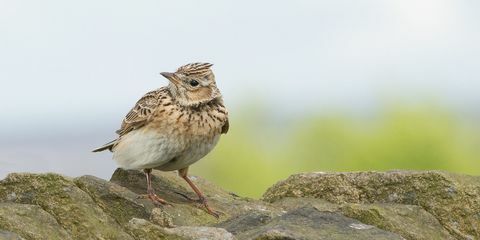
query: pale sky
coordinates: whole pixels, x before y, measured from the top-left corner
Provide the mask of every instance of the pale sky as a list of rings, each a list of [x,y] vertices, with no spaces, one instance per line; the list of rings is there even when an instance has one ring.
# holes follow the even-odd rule
[[[43,139],[35,132],[50,133],[42,136],[56,136],[56,128],[65,129],[73,136],[88,136],[88,126],[112,126],[104,132],[113,132],[104,139],[109,140],[124,115],[143,93],[167,84],[158,72],[175,70],[180,65],[191,62],[202,61],[213,63],[218,83],[227,103],[233,110],[244,104],[261,101],[272,110],[309,113],[338,108],[361,110],[380,104],[384,99],[397,98],[407,101],[432,97],[458,109],[472,109],[480,104],[480,2],[473,0],[421,0],[237,1],[42,1],[0,0],[0,108],[3,113],[0,119],[0,143],[11,143],[11,139]],[[0,160],[15,158],[16,151],[9,147],[10,153],[3,151]],[[32,144],[34,157],[49,150]],[[78,172],[59,169],[70,174]]]

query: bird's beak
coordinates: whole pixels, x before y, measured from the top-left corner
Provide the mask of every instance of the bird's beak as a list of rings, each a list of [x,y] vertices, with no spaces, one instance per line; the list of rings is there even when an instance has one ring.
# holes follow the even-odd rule
[[[166,78],[173,83],[176,84],[179,82],[175,77],[175,74],[174,73],[166,72],[161,72],[160,74]]]

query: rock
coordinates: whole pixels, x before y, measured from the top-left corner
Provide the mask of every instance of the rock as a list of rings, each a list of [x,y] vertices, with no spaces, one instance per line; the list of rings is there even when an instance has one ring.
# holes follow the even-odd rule
[[[154,239],[185,240],[233,240],[235,239],[233,235],[225,230],[221,228],[207,227],[186,227],[166,228],[162,228],[154,224],[143,219],[132,218],[127,227],[134,236],[138,239],[144,240]]]
[[[150,218],[150,213],[154,207],[150,201],[137,198],[138,195],[123,187],[99,178],[92,176],[83,176],[75,179],[74,181],[78,187],[89,195],[103,211],[114,218],[119,223],[123,225],[129,222],[133,218]]]
[[[24,240],[24,238],[23,238],[17,234],[12,232],[0,230],[0,239],[3,240]]]
[[[0,239],[176,239],[180,240],[195,239],[300,239],[304,240],[317,239],[478,239],[480,226],[479,178],[433,171],[421,172],[409,172],[315,173],[295,175],[272,186],[264,195],[263,200],[243,198],[222,189],[198,177],[191,178],[201,188],[209,200],[211,207],[224,213],[218,220],[206,212],[203,207],[188,200],[183,196],[196,197],[184,180],[174,174],[154,171],[152,181],[157,194],[172,204],[164,206],[156,206],[149,200],[142,197],[146,191],[145,175],[140,171],[128,171],[117,169],[109,181],[91,176],[84,176],[73,179],[56,174],[11,174],[0,182]]]
[[[346,204],[341,207],[341,211],[344,215],[358,220],[364,223],[377,226],[382,229],[397,233],[408,239],[422,240],[425,239],[440,239],[447,240],[455,239],[439,222],[434,216],[430,214],[421,207],[414,205],[388,204]]]
[[[228,231],[236,235],[241,234],[246,231],[252,230],[258,227],[266,224],[272,220],[272,215],[265,213],[254,212],[250,212],[242,215],[237,216],[226,221],[216,225],[218,227],[224,228]]]
[[[76,186],[72,180],[57,174],[33,174],[24,173],[20,174],[9,174],[4,180],[0,181],[0,202],[10,202],[26,204],[33,204],[37,205],[50,214],[69,234],[73,239],[133,239],[130,235],[126,234],[113,218],[103,212],[101,208],[95,203],[89,195]],[[28,233],[24,232],[15,232],[27,239]]]
[[[175,227],[175,225],[173,223],[173,216],[168,213],[162,209],[160,208],[154,208],[151,213],[150,217],[150,221],[153,223],[163,227]]]
[[[198,177],[191,177],[192,181],[201,189],[207,198],[210,206],[214,209],[223,213],[218,219],[206,213],[203,206],[193,203],[181,195],[183,194],[195,199],[196,196],[183,179],[179,177],[174,172],[166,172],[152,171],[152,184],[157,194],[175,206],[163,206],[160,211],[154,212],[152,218],[156,218],[159,214],[168,216],[172,220],[174,226],[209,226],[231,218],[234,216],[253,211],[260,212],[270,212],[280,214],[280,209],[276,208],[269,204],[262,201],[239,197],[216,186]],[[145,176],[141,171],[137,171],[117,169],[114,173],[110,181],[126,188],[137,194],[145,194],[146,190]]]
[[[283,209],[285,211],[283,212],[294,210],[300,207],[311,206],[315,208],[320,211],[323,211],[338,212],[340,208],[340,205],[332,203],[322,199],[310,198],[299,198],[289,197],[285,197],[275,201],[273,204]]]
[[[271,221],[259,227],[253,228],[249,227],[243,231],[239,231],[238,238],[241,239],[309,239],[353,240],[369,240],[373,239],[380,240],[402,240],[402,237],[393,233],[381,230],[374,226],[364,224],[354,219],[346,217],[338,213],[330,212],[323,212],[311,207],[303,207],[289,212],[280,217],[275,218]],[[229,229],[230,225],[225,228]],[[238,227],[232,226],[238,229]]]
[[[310,205],[321,211],[339,212],[348,217],[356,219],[366,224],[373,225],[385,230],[397,233],[407,239],[454,239],[438,221],[434,216],[425,211],[422,207],[414,205],[390,204],[357,204],[353,203],[335,204],[322,199],[308,198],[298,198],[286,197],[275,201],[274,204],[279,206],[286,210],[291,210],[296,208],[300,204],[306,206]]]
[[[180,237],[181,239],[190,240],[232,240],[236,239],[231,233],[222,228],[208,227],[190,227],[186,226],[182,227],[167,229],[166,228],[166,232],[170,234],[170,236]]]
[[[138,240],[157,240],[155,239],[161,240],[166,239],[177,240],[181,240],[181,238],[173,236],[168,236],[168,234],[160,227],[144,219],[132,218],[126,226],[127,231]]]
[[[9,203],[0,203],[0,229],[4,229],[12,232],[21,233],[25,238],[32,239],[57,239],[61,240],[71,239],[67,232],[57,222],[55,218],[40,207],[36,205]],[[14,237],[10,236],[9,239],[15,239]]]
[[[393,171],[389,172],[367,172],[345,173],[311,173],[294,175],[274,185],[264,194],[263,199],[269,202],[274,202],[285,197],[310,197],[323,199],[335,204],[356,203],[360,204],[387,203],[415,205],[420,207],[437,219],[442,226],[453,236],[459,239],[469,239],[480,238],[480,177],[460,175],[437,171]]]

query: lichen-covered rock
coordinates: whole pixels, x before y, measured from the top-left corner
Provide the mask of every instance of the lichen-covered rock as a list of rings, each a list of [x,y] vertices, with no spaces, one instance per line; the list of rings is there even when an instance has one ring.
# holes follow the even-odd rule
[[[0,202],[10,202],[28,204],[34,204],[39,206],[54,217],[57,221],[70,235],[73,239],[133,239],[130,235],[126,234],[113,218],[103,212],[101,208],[95,203],[89,195],[77,187],[72,180],[57,174],[33,174],[23,173],[21,174],[9,174],[4,180],[0,181]],[[24,233],[16,232],[25,238]]]
[[[285,211],[290,211],[296,209],[300,207],[311,206],[315,208],[320,211],[340,212],[340,205],[329,202],[323,199],[309,198],[284,197],[273,202],[274,205],[279,207],[281,208]]]
[[[439,222],[436,218],[421,207],[416,205],[390,204],[357,204],[353,203],[335,204],[322,199],[308,198],[299,198],[285,197],[274,202],[275,205],[289,211],[296,208],[300,205],[311,206],[320,211],[338,212],[348,217],[356,219],[366,224],[373,225],[385,230],[396,233],[409,240],[454,239]]]
[[[290,211],[283,215],[272,219],[265,224],[261,224],[255,228],[249,227],[243,231],[238,231],[239,229],[235,222],[230,226],[226,226],[227,231],[232,228],[237,230],[239,239],[279,239],[306,239],[357,240],[403,240],[401,236],[379,229],[374,226],[364,224],[354,219],[346,217],[338,213],[332,212],[323,212],[311,207],[306,206]]]
[[[430,214],[421,207],[414,205],[388,204],[346,204],[341,207],[341,211],[344,215],[358,220],[364,223],[377,226],[378,227],[399,234],[407,239],[418,240],[424,240],[435,239],[450,240],[455,239],[439,222],[434,216]]]
[[[267,213],[255,212],[250,212],[232,218],[228,220],[216,225],[218,227],[224,228],[233,234],[238,235],[243,233],[257,228],[266,224],[272,220],[272,215]]]
[[[165,227],[175,227],[175,225],[173,223],[173,216],[172,216],[164,210],[161,208],[154,208],[151,213],[150,218],[149,218],[151,222],[160,226]]]
[[[0,239],[3,240],[26,240],[17,234],[12,232],[1,230],[0,231]]]
[[[4,229],[12,232],[21,233],[25,239],[52,239],[67,240],[71,238],[65,230],[59,225],[54,217],[46,212],[40,207],[36,205],[9,203],[0,203],[0,229]],[[0,239],[3,239],[1,235],[0,234]]]
[[[146,191],[145,175],[140,171],[128,171],[117,169],[109,182],[89,175],[73,179],[56,174],[11,174],[0,182],[0,239],[137,239],[167,239],[180,240],[203,239],[286,239],[290,240],[339,239],[405,239],[409,240],[432,239],[480,239],[478,234],[480,217],[479,178],[438,172],[335,173],[327,174],[316,173],[295,175],[271,187],[264,195],[265,201],[243,198],[224,190],[198,177],[191,178],[205,193],[212,208],[225,213],[218,219],[206,213],[203,207],[188,200],[183,196],[196,197],[182,178],[173,173],[153,171],[152,181],[157,194],[172,204],[164,206],[156,206],[149,200],[142,197]]]
[[[126,228],[128,232],[138,240],[166,240],[164,239],[173,240],[182,240],[181,238],[173,236],[169,236],[164,230],[164,229],[144,219],[133,218],[127,223]]]
[[[148,221],[142,219],[132,218],[127,225],[127,229],[134,235],[136,239],[141,240],[154,240],[156,239],[161,240],[165,239],[172,240],[233,240],[236,238],[232,234],[221,228],[209,227],[188,227],[188,226],[172,228],[162,228]]]
[[[182,194],[187,195],[192,198],[196,198],[196,196],[183,179],[179,177],[174,172],[165,172],[153,171],[152,178],[152,185],[159,196],[170,202],[174,206],[163,206],[160,211],[154,211],[152,218],[158,219],[171,218],[172,225],[177,226],[209,226],[229,219],[234,216],[253,211],[264,212],[272,212],[280,215],[280,210],[267,203],[262,201],[239,197],[216,186],[198,177],[191,177],[192,181],[200,188],[207,198],[211,207],[216,210],[222,212],[219,220],[205,212],[204,207],[186,199]],[[138,194],[145,194],[146,188],[145,175],[140,171],[127,170],[117,169],[111,178],[111,182],[124,187]]]
[[[154,207],[150,201],[138,198],[138,195],[132,192],[128,189],[118,185],[93,176],[84,176],[74,179],[74,181],[78,187],[88,194],[104,212],[111,216],[119,223],[123,225],[129,222],[133,218],[144,218],[148,219],[151,211]]]
[[[184,227],[179,227],[167,229],[164,230],[171,236],[178,237],[185,240],[232,240],[236,239],[233,234],[229,232],[222,228],[208,227],[201,227],[195,226],[197,227],[182,226]]]
[[[437,171],[393,171],[389,172],[366,172],[344,173],[311,173],[294,175],[274,185],[264,194],[263,199],[271,203],[284,197],[310,197],[324,199],[335,204],[356,203],[362,204],[381,203],[394,203],[420,206],[429,213],[433,215],[449,233],[459,239],[469,239],[480,238],[480,177],[460,175]]]

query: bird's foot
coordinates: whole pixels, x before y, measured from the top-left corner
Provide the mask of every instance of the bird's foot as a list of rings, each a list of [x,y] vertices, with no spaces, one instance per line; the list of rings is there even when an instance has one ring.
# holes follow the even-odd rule
[[[209,207],[209,204],[208,206],[206,199],[203,203],[203,207],[204,206],[207,213],[213,216],[218,219],[219,219],[220,215],[225,215],[224,213],[213,209]]]
[[[174,192],[177,194],[183,197],[188,200],[200,205],[202,205],[205,209],[206,212],[211,215],[218,219],[220,216],[221,215],[225,215],[223,212],[217,211],[211,208],[210,207],[208,204],[207,199],[203,197],[197,198],[199,199],[192,198],[186,194],[179,192]]]
[[[139,195],[138,198],[149,199],[153,202],[154,205],[159,206],[167,205],[168,206],[172,206],[171,204],[154,193],[146,193],[148,194]]]

